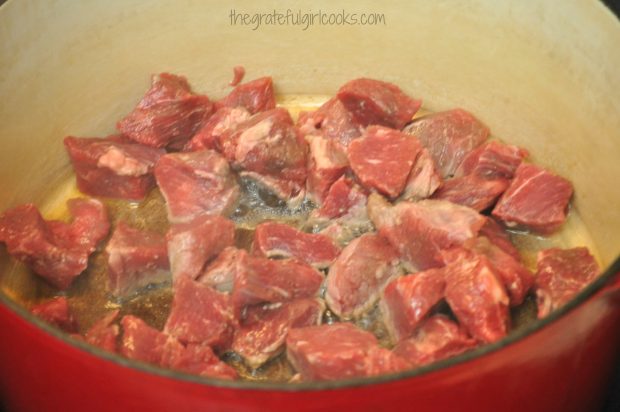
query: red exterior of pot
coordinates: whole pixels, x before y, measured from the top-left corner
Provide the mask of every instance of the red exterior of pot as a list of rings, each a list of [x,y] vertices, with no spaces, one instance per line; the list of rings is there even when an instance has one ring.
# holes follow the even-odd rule
[[[450,411],[465,410],[488,411],[593,411],[599,408],[608,392],[610,379],[619,356],[620,338],[620,282],[615,275],[615,283],[551,324],[505,347],[477,358],[412,377],[334,389],[284,390],[245,389],[208,385],[183,379],[176,379],[122,365],[122,361],[95,356],[52,335],[30,323],[6,306],[0,306],[0,322],[2,333],[0,341],[0,382],[2,402],[8,411],[136,411],[280,411],[339,410],[372,411],[383,410]]]

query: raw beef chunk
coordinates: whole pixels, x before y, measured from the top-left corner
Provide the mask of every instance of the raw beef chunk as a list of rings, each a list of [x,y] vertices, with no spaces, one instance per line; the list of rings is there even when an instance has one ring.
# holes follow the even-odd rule
[[[497,223],[493,218],[489,217],[485,219],[485,223],[480,230],[479,235],[487,238],[493,244],[498,247],[518,261],[520,260],[520,255],[518,251],[511,241],[509,236],[502,226]]]
[[[568,302],[599,275],[600,269],[594,258],[584,246],[570,249],[564,249],[553,248],[540,251],[537,258],[537,273],[535,283],[538,307],[538,317],[543,318],[553,311],[559,308]]]
[[[345,247],[340,255],[330,268],[326,284],[326,300],[330,308],[336,315],[346,319],[357,317],[372,306],[377,300],[384,286],[392,279],[401,273],[398,256],[396,251],[385,238],[377,234],[364,234]]]
[[[499,277],[499,275],[491,263],[485,256],[473,255],[469,258],[464,257],[444,267],[446,282],[445,297],[450,307],[462,326],[466,329],[471,336],[483,343],[491,343],[503,338],[507,333],[510,321],[508,310],[509,299]]]
[[[393,342],[397,342],[412,335],[418,325],[429,312],[444,296],[445,282],[443,271],[439,269],[430,269],[426,271],[397,278],[388,284],[383,293],[381,301],[381,310],[384,322]]]
[[[266,222],[258,225],[255,230],[255,235],[252,249],[254,254],[269,257],[295,257],[303,261],[316,268],[325,268],[329,267],[339,254],[340,250],[329,237],[319,234],[310,234],[302,232],[286,224],[274,222]]]
[[[346,155],[334,141],[321,136],[308,136],[310,153],[309,154],[307,186],[307,197],[313,200],[315,203],[320,205],[325,199],[333,183],[343,176],[348,168],[348,161]]]
[[[461,109],[456,109],[448,111],[437,113],[418,118],[405,128],[404,132],[416,136],[429,151],[437,166],[442,177],[448,177],[452,176],[465,157],[470,152],[486,140],[489,135],[489,129],[481,123],[471,114]]]
[[[573,192],[572,184],[567,180],[535,165],[523,163],[519,166],[511,183],[494,208],[492,214],[510,227],[520,226],[542,234],[549,234],[557,230],[565,222],[568,205]]]
[[[454,176],[460,177],[472,174],[481,177],[491,179],[503,178],[504,179],[512,179],[516,170],[524,158],[528,156],[528,152],[524,149],[514,146],[501,143],[497,141],[491,141],[478,147],[470,152],[463,160],[456,170]]]
[[[87,138],[65,137],[64,144],[74,168],[78,189],[82,192],[89,195],[134,200],[142,200],[155,185],[155,180],[153,176],[153,167],[161,156],[165,153],[163,149],[158,149],[133,143],[123,143],[117,138]]]
[[[176,282],[174,286],[174,294],[171,311],[163,331],[175,337],[184,344],[202,344],[211,346],[218,349],[225,349],[230,345],[236,322],[233,314],[229,296],[218,292],[208,286],[196,282],[188,277],[182,276]]]
[[[416,367],[428,364],[444,359],[455,356],[472,349],[477,346],[476,341],[470,338],[458,325],[442,315],[435,315],[422,323],[422,324],[413,336],[400,342],[394,349],[395,353],[410,362],[412,367]]]
[[[108,256],[109,289],[115,296],[127,296],[150,284],[162,283],[170,280],[168,256],[165,237],[156,233],[142,231],[131,227],[121,221],[115,229],[106,249]]]
[[[252,114],[269,110],[274,109],[276,104],[272,81],[272,77],[262,77],[236,86],[226,97],[216,102],[216,106],[218,109],[222,107],[230,107],[232,108],[241,106],[248,110]]]
[[[209,264],[201,275],[197,279],[198,282],[208,285],[221,292],[231,292],[233,287],[235,277],[241,266],[246,259],[242,256],[247,254],[246,251],[232,247],[227,247],[221,251],[217,257]]]
[[[245,76],[245,68],[242,66],[235,66],[233,69],[233,78],[229,84],[231,86],[236,86],[242,81],[244,76]]]
[[[218,149],[217,143],[221,135],[235,129],[240,124],[244,122],[250,118],[250,114],[244,107],[223,107],[218,110],[207,120],[203,126],[191,139],[184,147],[184,151],[196,151],[208,149]]]
[[[119,326],[113,323],[116,319],[120,311],[116,309],[103,316],[101,319],[94,323],[88,331],[84,335],[85,341],[90,344],[97,346],[109,352],[117,352],[117,339],[119,335]]]
[[[492,206],[502,193],[506,190],[509,185],[509,181],[503,178],[493,179],[485,179],[472,174],[466,176],[450,179],[443,182],[443,183],[434,194],[432,198],[446,200],[461,205],[470,207],[478,211],[482,211]]]
[[[367,196],[365,192],[360,189],[352,180],[344,176],[339,179],[330,187],[326,197],[321,207],[313,213],[313,217],[317,218],[332,219],[336,219],[344,216],[350,213],[353,209],[362,207],[365,208],[367,200]]]
[[[224,155],[232,164],[235,169],[243,171],[239,174],[253,179],[269,189],[279,197],[290,202],[294,199],[299,202],[303,199],[306,179],[307,145],[297,131],[287,110],[282,108],[278,108],[254,115],[248,120],[239,125],[235,130],[220,136],[218,143]]]
[[[375,375],[399,371],[408,368],[409,364],[390,351],[379,347],[376,338],[372,333],[362,330],[350,323],[346,322],[334,324],[291,329],[286,340],[287,352],[287,357],[300,374],[303,381],[343,379]]]
[[[253,368],[257,368],[270,359],[276,356],[283,350],[286,337],[289,329],[315,325],[320,324],[325,303],[318,299],[298,299],[290,302],[257,306],[250,309],[242,326],[236,331],[232,345],[232,349],[244,358],[246,364]]]
[[[347,110],[340,100],[334,97],[323,104],[320,108],[313,112],[305,112],[300,114],[297,124],[302,135],[320,135],[332,141],[344,151],[351,141],[357,138],[361,135],[363,128],[361,124],[353,118],[353,114]]]
[[[284,302],[301,298],[316,297],[324,277],[317,270],[295,259],[272,260],[264,258],[245,255],[239,255],[242,260],[235,277],[232,295],[232,300],[236,315],[241,318],[245,309],[249,306],[266,303]]]
[[[411,271],[420,270],[441,266],[441,259],[438,253],[443,249],[462,244],[467,240],[477,236],[478,232],[485,222],[485,218],[472,209],[442,200],[424,200],[417,202],[402,201],[392,206],[377,194],[371,194],[368,202],[369,216],[380,233],[387,238],[390,242],[400,253],[401,258]]]
[[[213,105],[207,96],[193,94],[185,78],[166,73],[153,76],[151,87],[133,111],[117,123],[117,128],[122,134],[139,143],[149,146],[160,148],[168,146],[180,148],[196,133],[212,113]]]
[[[442,181],[441,177],[437,171],[434,161],[426,148],[422,148],[419,153],[414,165],[410,173],[403,193],[401,197],[405,200],[412,200],[414,201],[429,198],[439,187]]]
[[[169,221],[174,223],[187,222],[203,214],[212,215],[227,215],[233,210],[239,195],[239,187],[225,159],[215,151],[208,150],[198,152],[169,154],[162,156],[155,168],[155,175],[159,186],[166,201]]]
[[[78,329],[78,324],[69,307],[67,298],[63,296],[60,296],[36,305],[31,308],[31,312],[38,317],[48,323],[59,328],[68,333],[77,333]]]
[[[215,355],[209,346],[192,344],[185,346],[176,339],[149,326],[142,320],[134,316],[129,315],[122,318],[123,335],[120,349],[120,353],[127,358],[203,376],[215,377],[223,379],[234,379],[238,376],[234,369],[223,362]]]
[[[96,246],[107,234],[109,230],[109,223],[106,211],[102,203],[93,199],[72,199],[67,202],[69,211],[73,218],[70,224],[59,221],[45,221],[35,206],[31,204],[22,205],[9,210],[0,215],[0,242],[4,242],[10,255],[29,266],[33,271],[61,290],[67,289],[75,277],[87,268],[88,256],[95,250]]]
[[[374,189],[391,198],[395,198],[401,194],[406,184],[412,168],[422,147],[417,140],[397,130],[379,126],[372,126],[367,128],[362,137],[352,142],[348,148],[348,159],[354,172],[364,186],[370,189]]]
[[[364,78],[360,78],[346,83],[338,90],[337,97],[352,114],[355,120],[364,126],[375,125],[381,125],[397,129],[401,129],[406,123],[410,121],[421,105],[421,101],[413,99],[406,95],[396,86],[386,82]]]
[[[172,224],[166,235],[169,259],[174,280],[184,276],[195,279],[202,273],[206,265],[224,249],[234,244],[235,230],[234,223],[228,219],[220,216],[213,216],[205,215],[188,222]]]

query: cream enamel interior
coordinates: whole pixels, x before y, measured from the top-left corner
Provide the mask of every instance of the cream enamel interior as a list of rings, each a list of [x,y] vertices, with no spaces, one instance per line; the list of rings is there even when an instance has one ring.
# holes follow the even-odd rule
[[[332,95],[340,84],[354,77],[367,76],[395,82],[413,96],[423,98],[426,109],[438,110],[461,106],[477,114],[502,140],[528,148],[533,160],[569,178],[575,184],[575,206],[589,230],[603,265],[610,264],[620,250],[620,162],[620,24],[602,4],[586,0],[569,0],[559,3],[545,1],[499,2],[490,0],[394,1],[383,4],[370,1],[314,1],[293,7],[280,0],[262,6],[254,2],[178,1],[55,1],[11,0],[0,9],[0,141],[0,210],[32,200],[41,205],[71,172],[61,139],[66,135],[99,136],[113,132],[115,121],[131,109],[148,86],[149,73],[168,71],[186,75],[195,89],[216,98],[226,93],[234,65],[245,65],[248,79],[266,74],[274,76],[279,95]],[[296,26],[246,27],[230,25],[229,10],[252,13],[276,10],[371,12],[385,13],[385,26],[314,26],[305,31]]]

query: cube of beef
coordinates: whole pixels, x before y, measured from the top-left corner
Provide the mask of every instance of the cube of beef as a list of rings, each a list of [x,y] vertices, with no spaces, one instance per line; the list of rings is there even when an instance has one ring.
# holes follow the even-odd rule
[[[399,264],[398,253],[385,238],[377,234],[364,234],[345,247],[330,269],[327,277],[325,298],[331,310],[341,318],[348,319],[357,317],[372,307],[377,300],[385,285],[391,280],[402,273]]]
[[[538,310],[538,317],[542,318],[565,304],[575,297],[580,291],[591,283],[600,273],[600,269],[596,261],[585,246],[567,249],[552,248],[540,251],[537,257],[537,272],[535,282]]]
[[[404,189],[413,166],[422,148],[417,140],[397,130],[379,126],[369,126],[362,136],[351,143],[348,148],[348,158],[352,169],[363,185],[369,189],[374,189],[391,198],[395,198],[401,194]]]
[[[165,237],[157,233],[142,231],[131,227],[121,221],[115,229],[106,249],[108,256],[108,283],[110,292],[116,296],[127,296],[146,286],[153,284],[164,283],[171,280]]]
[[[208,345],[220,350],[228,348],[231,342],[236,322],[232,309],[230,298],[228,295],[218,292],[210,287],[196,282],[188,277],[182,275],[174,285],[174,293],[171,310],[165,325],[164,332],[175,337],[184,344],[201,344]]]
[[[256,114],[233,130],[220,136],[218,144],[224,155],[231,163],[236,170],[241,170],[240,175],[256,180],[260,184],[273,192],[277,196],[293,205],[299,204],[303,200],[306,178],[307,146],[303,138],[299,135],[287,110],[282,108],[279,108]]]
[[[421,148],[408,178],[401,198],[405,200],[410,200],[414,201],[428,198],[440,187],[442,180],[438,172],[434,161],[426,148]]]
[[[232,295],[232,301],[237,318],[242,318],[247,307],[259,304],[284,302],[297,299],[316,297],[324,277],[315,269],[304,263],[295,259],[272,260],[264,258],[245,255],[240,255],[241,262],[234,280]]]
[[[244,255],[248,255],[246,251],[232,246],[224,248],[219,255],[210,263],[209,263],[202,273],[198,276],[197,281],[210,286],[221,292],[232,292],[235,277],[240,270],[245,261]]]
[[[493,244],[498,247],[518,261],[520,261],[520,253],[513,244],[508,234],[503,227],[499,224],[491,217],[487,217],[484,224],[480,230],[479,235],[487,238]]]
[[[509,180],[503,178],[491,179],[486,179],[472,174],[461,177],[445,180],[432,197],[438,199],[449,201],[453,203],[469,207],[480,212],[494,205],[496,201],[509,186]]]
[[[242,107],[246,109],[252,114],[269,110],[274,109],[276,105],[272,79],[271,77],[263,77],[238,85],[224,98],[216,102],[216,108],[229,107]]]
[[[399,88],[393,84],[376,80],[364,78],[359,78],[346,83],[338,90],[337,97],[343,104],[347,110],[351,112],[355,120],[364,126],[375,125],[381,125],[400,130],[406,123],[410,121],[421,105],[421,101],[410,98]]]
[[[489,135],[489,129],[481,123],[471,114],[461,109],[456,109],[448,111],[436,113],[424,116],[415,120],[402,131],[417,137],[420,141],[429,151],[437,166],[440,173],[443,178],[452,176],[467,154],[486,140]]]
[[[86,138],[66,137],[63,142],[71,160],[76,176],[77,186],[80,191],[88,195],[135,200],[142,200],[155,185],[155,180],[153,176],[153,168],[157,161],[166,151],[133,143],[122,143],[118,138]]]
[[[287,357],[296,370],[300,373],[303,381],[343,379],[368,376],[399,371],[408,367],[408,363],[400,359],[390,351],[379,347],[376,337],[371,333],[363,330],[350,323],[344,322],[334,324],[291,329],[286,339]]]
[[[240,124],[249,119],[250,114],[244,107],[222,107],[213,114],[187,143],[183,150],[186,151],[197,151],[211,149],[218,149],[217,142],[221,135],[234,129]]]
[[[492,213],[497,218],[510,227],[517,227],[526,228],[542,234],[549,234],[559,229],[566,219],[568,206],[573,190],[571,182],[540,167],[530,164],[521,164],[515,172],[515,176],[510,185],[499,200]]]
[[[454,173],[455,178],[473,174],[480,177],[491,179],[512,179],[516,170],[524,158],[528,156],[527,150],[515,146],[509,145],[496,141],[491,141],[479,146],[467,154]]]
[[[29,266],[32,270],[57,288],[62,290],[67,289],[75,278],[86,269],[88,262],[88,256],[95,250],[96,246],[107,234],[109,230],[109,223],[107,213],[102,203],[93,199],[72,199],[67,202],[69,211],[73,218],[71,224],[59,221],[45,221],[35,206],[31,204],[22,205],[6,211],[0,217],[0,242],[4,242],[10,255]]]
[[[332,140],[322,136],[316,135],[307,136],[309,144],[309,150],[307,188],[307,197],[319,205],[324,201],[330,188],[340,177],[344,175],[348,168],[348,161],[345,152]]]
[[[485,218],[472,209],[442,200],[424,200],[417,202],[402,201],[393,206],[377,194],[373,194],[369,197],[368,204],[369,216],[377,229],[399,252],[402,259],[410,271],[423,270],[442,265],[439,252],[444,249],[461,244],[467,240],[476,237],[480,229],[485,224]]]
[[[114,323],[116,320],[120,311],[119,308],[108,313],[97,321],[85,332],[84,337],[86,342],[92,345],[97,346],[109,352],[117,353],[117,339],[119,335],[119,326]]]
[[[311,234],[302,232],[286,224],[274,222],[266,222],[259,224],[256,228],[252,250],[255,255],[269,257],[295,257],[307,263],[312,266],[320,269],[329,267],[340,253],[340,248],[335,245],[331,238],[320,234]]]
[[[254,307],[248,310],[246,318],[240,328],[236,331],[231,349],[244,358],[245,363],[253,368],[257,368],[280,353],[283,349],[287,334],[290,329],[320,324],[325,304],[319,299],[299,299],[289,302],[263,305]]]
[[[507,334],[510,322],[508,309],[509,299],[495,267],[491,263],[485,256],[472,254],[471,256],[465,255],[458,260],[444,267],[446,283],[445,297],[452,311],[463,327],[467,330],[468,334],[484,344],[494,342],[502,338]]]
[[[234,223],[228,219],[217,215],[213,216],[206,215],[200,216],[189,222],[172,224],[166,235],[169,260],[174,280],[177,281],[179,277],[188,277],[194,280],[201,275],[207,264],[226,248],[234,244],[235,230]]]
[[[383,320],[393,342],[397,342],[412,335],[419,324],[436,304],[444,297],[445,281],[442,269],[430,269],[423,272],[400,277],[390,282],[383,292],[380,306]]]
[[[239,196],[239,186],[226,160],[215,151],[208,150],[198,152],[169,154],[162,156],[155,168],[155,177],[166,202],[169,221],[173,223],[188,222],[201,215],[226,215],[232,212]]]
[[[63,330],[68,333],[77,333],[78,329],[78,324],[69,307],[67,298],[63,296],[59,296],[38,304],[31,308],[32,313],[44,321]]]
[[[152,76],[152,86],[131,113],[117,123],[117,129],[124,135],[137,142],[145,145],[159,148],[168,147],[181,148],[200,128],[213,112],[213,105],[207,96],[193,94],[185,78],[166,73]]]
[[[234,380],[238,378],[238,375],[234,368],[219,359],[209,345],[201,344],[188,344],[181,347],[182,350],[164,354],[164,365],[174,370],[179,370],[191,374],[227,380]]]
[[[468,336],[458,325],[442,315],[436,315],[423,322],[413,336],[407,339],[400,341],[394,349],[395,353],[410,362],[412,366],[421,366],[461,354],[476,347],[477,345],[476,341]]]
[[[319,135],[332,141],[342,150],[346,149],[352,140],[356,139],[362,134],[363,128],[360,122],[354,119],[353,115],[342,103],[338,98],[334,97],[326,102],[318,109],[312,112],[305,112],[300,114],[297,124],[300,131],[303,135]]]

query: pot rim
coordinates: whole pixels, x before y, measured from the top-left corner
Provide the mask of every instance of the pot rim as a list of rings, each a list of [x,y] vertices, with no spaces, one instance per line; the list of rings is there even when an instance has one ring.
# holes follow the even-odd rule
[[[185,381],[194,384],[232,389],[293,392],[343,389],[360,387],[413,378],[442,370],[480,358],[516,343],[566,316],[575,309],[600,292],[617,277],[620,279],[620,255],[614,262],[596,279],[565,305],[544,318],[536,320],[496,342],[481,346],[471,351],[421,367],[395,373],[376,376],[329,381],[290,383],[286,382],[232,381],[196,375],[164,368],[138,361],[125,358],[118,354],[112,353],[77,339],[40,319],[0,290],[0,303],[26,321],[65,343],[86,353],[111,362],[123,367],[128,367],[137,371],[156,375],[163,378]]]

